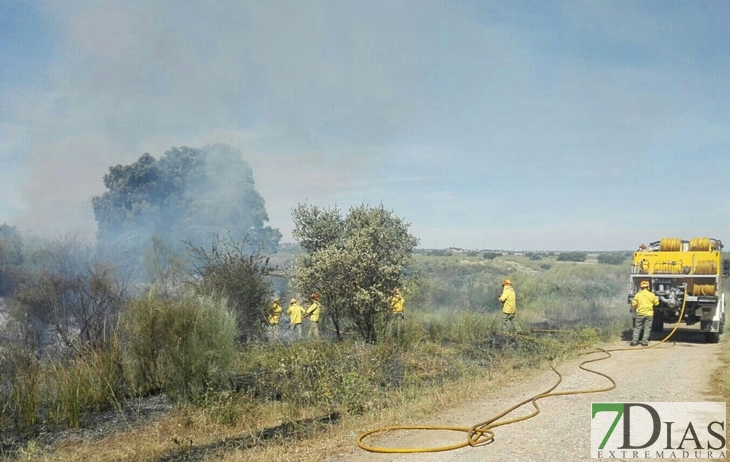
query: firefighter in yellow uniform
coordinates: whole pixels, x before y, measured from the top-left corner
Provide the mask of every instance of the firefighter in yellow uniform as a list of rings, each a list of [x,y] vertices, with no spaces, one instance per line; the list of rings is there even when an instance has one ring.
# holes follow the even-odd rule
[[[275,297],[272,302],[271,306],[269,307],[269,311],[268,320],[269,330],[277,337],[279,330],[279,325],[280,317],[282,312],[282,308],[280,304],[280,297]]]
[[[401,324],[404,319],[405,307],[405,303],[404,298],[400,292],[400,291],[397,287],[393,289],[393,294],[391,298],[390,305],[391,320],[395,325],[395,332],[397,336],[400,336],[401,330]]]
[[[502,310],[504,314],[503,325],[503,330],[507,332],[513,333],[518,330],[515,323],[516,301],[516,295],[512,286],[512,283],[510,279],[505,279],[502,284],[504,290],[498,300],[502,303]]]
[[[652,324],[654,311],[654,307],[659,304],[658,298],[649,289],[650,285],[648,281],[642,281],[640,284],[640,291],[634,297],[631,303],[636,311],[636,319],[633,331],[633,336],[630,345],[634,346],[638,345],[640,338],[643,346],[648,346],[648,341]]]
[[[321,305],[318,301],[318,293],[311,293],[311,303],[306,312],[305,315],[310,321],[310,327],[308,335],[308,338],[319,338],[319,326],[318,328],[321,312]]]
[[[292,331],[292,335],[297,339],[302,339],[302,323],[304,312],[304,308],[298,304],[296,298],[292,298],[290,301],[290,305],[286,313],[290,316],[290,322]]]

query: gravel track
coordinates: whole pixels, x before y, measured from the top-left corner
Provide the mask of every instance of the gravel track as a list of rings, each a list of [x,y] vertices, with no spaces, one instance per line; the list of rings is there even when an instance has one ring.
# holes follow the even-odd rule
[[[638,347],[629,352],[614,352],[612,358],[587,365],[589,367],[608,374],[616,380],[617,388],[611,391],[597,394],[549,397],[540,401],[541,413],[532,419],[495,429],[495,439],[493,443],[476,448],[469,447],[449,452],[421,454],[375,454],[361,450],[355,446],[351,453],[329,458],[329,462],[432,461],[561,461],[590,460],[590,403],[595,401],[612,402],[639,401],[647,402],[672,401],[724,401],[723,397],[712,393],[711,380],[713,372],[722,365],[718,356],[721,346],[703,343],[705,338],[691,328],[683,328],[675,334],[676,343],[668,343],[649,349]],[[540,370],[521,381],[502,388],[485,393],[483,399],[467,402],[416,424],[469,426],[480,422],[522,400],[549,388],[557,378],[551,370]],[[466,434],[445,432],[402,432],[368,438],[368,444],[376,446],[399,447],[423,447],[453,444],[464,440]],[[603,387],[608,384],[605,378],[579,370],[578,364],[595,354],[561,364],[558,368],[563,376],[563,382],[556,391]],[[529,404],[504,418],[510,418],[529,413],[533,408]],[[608,349],[628,347],[628,342],[618,341],[603,347]]]

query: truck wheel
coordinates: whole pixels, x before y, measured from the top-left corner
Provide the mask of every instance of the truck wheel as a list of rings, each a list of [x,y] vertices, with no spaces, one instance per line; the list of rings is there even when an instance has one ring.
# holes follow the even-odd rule
[[[653,332],[663,332],[664,328],[664,324],[663,315],[660,313],[655,313],[655,314],[652,319],[652,323],[651,330]]]
[[[720,332],[706,332],[705,335],[705,339],[707,343],[714,344],[718,343],[720,339]]]

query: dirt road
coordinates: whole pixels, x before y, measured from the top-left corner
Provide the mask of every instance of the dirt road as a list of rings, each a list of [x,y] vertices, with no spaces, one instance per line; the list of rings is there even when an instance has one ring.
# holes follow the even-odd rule
[[[476,448],[469,447],[450,452],[422,454],[374,454],[355,448],[349,453],[330,458],[328,462],[431,461],[559,461],[590,460],[590,403],[595,401],[612,402],[639,401],[724,401],[722,397],[712,394],[710,381],[713,371],[721,365],[718,356],[721,346],[705,344],[703,337],[686,328],[675,333],[676,344],[668,343],[648,350],[637,347],[629,352],[617,352],[607,360],[591,364],[591,368],[609,374],[617,381],[617,389],[598,394],[550,397],[539,402],[542,411],[536,418],[495,429],[495,442]],[[487,392],[482,399],[467,403],[417,424],[469,426],[480,422],[520,401],[549,387],[555,380],[555,374],[548,370],[537,372],[526,380],[512,384],[507,388]],[[391,447],[422,447],[447,445],[462,441],[466,434],[442,432],[417,432],[385,435],[368,439],[368,444]],[[585,358],[558,365],[564,379],[557,391],[564,390],[604,387],[607,381],[599,376],[582,371],[576,366]],[[528,405],[506,417],[510,418],[531,412],[532,408]],[[626,342],[615,342],[605,348],[619,348],[628,346]]]

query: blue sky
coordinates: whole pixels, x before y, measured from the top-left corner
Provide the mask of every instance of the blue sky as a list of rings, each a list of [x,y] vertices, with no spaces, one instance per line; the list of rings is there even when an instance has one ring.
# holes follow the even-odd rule
[[[7,0],[0,7],[0,220],[39,233],[96,232],[89,197],[103,193],[102,177],[110,165],[134,162],[144,151],[158,157],[172,146],[227,143],[239,149],[253,168],[258,190],[266,201],[271,223],[290,241],[291,209],[302,201],[320,205],[382,204],[410,222],[423,247],[447,247],[555,250],[629,249],[664,236],[710,236],[730,241],[730,152],[730,29],[723,23],[730,14],[730,3],[723,1],[646,1],[494,2],[474,1],[272,2],[227,0],[200,2],[123,0],[99,2]]]

